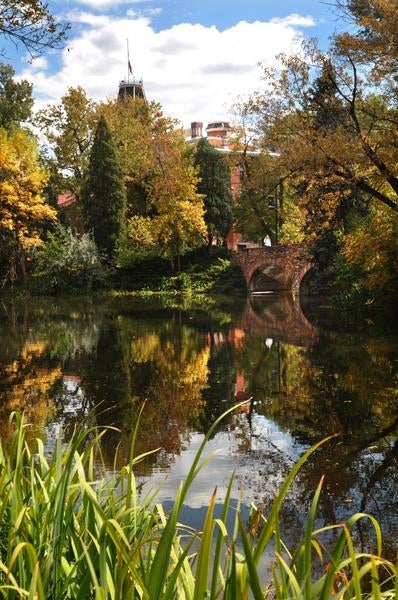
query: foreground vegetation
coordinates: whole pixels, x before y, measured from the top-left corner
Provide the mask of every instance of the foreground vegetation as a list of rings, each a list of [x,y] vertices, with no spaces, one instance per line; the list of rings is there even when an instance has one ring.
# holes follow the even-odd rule
[[[396,596],[398,586],[396,566],[381,557],[382,543],[380,528],[373,517],[362,514],[353,515],[345,524],[315,529],[316,510],[322,486],[322,479],[316,490],[301,543],[290,552],[281,540],[279,514],[284,499],[299,469],[320,444],[313,447],[297,462],[266,515],[254,507],[248,527],[242,520],[239,505],[235,513],[233,531],[227,531],[226,523],[231,507],[232,478],[224,501],[221,519],[213,516],[217,493],[212,494],[201,533],[179,523],[180,512],[194,479],[211,457],[203,457],[206,442],[223,416],[214,423],[203,442],[183,483],[178,490],[172,511],[167,516],[161,505],[156,503],[156,491],[139,492],[134,474],[135,465],[146,456],[133,457],[135,431],[129,464],[111,476],[102,477],[97,466],[101,457],[100,441],[105,431],[88,430],[76,433],[65,448],[59,440],[51,458],[47,457],[40,440],[33,451],[25,438],[27,426],[20,417],[14,417],[16,425],[12,438],[0,448],[1,475],[0,480],[0,593],[7,598],[98,599],[159,598],[330,598],[391,598]],[[354,545],[355,526],[361,519],[370,519],[375,533],[375,554],[356,553]],[[271,557],[272,567],[268,581],[264,576],[264,556]],[[336,532],[334,546],[328,550],[322,540]]]

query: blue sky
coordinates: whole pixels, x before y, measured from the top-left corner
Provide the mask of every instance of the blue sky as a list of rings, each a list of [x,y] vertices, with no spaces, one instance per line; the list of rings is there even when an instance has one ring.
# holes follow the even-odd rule
[[[316,19],[317,23],[316,29],[317,34],[325,41],[336,25],[335,16],[331,7],[325,2],[318,0],[199,0],[168,0],[164,2],[158,2],[157,6],[161,7],[162,11],[154,21],[154,25],[157,29],[168,28],[174,25],[184,22],[198,23],[208,26],[215,25],[222,30],[227,29],[242,20],[251,22],[259,20],[266,21],[275,18],[284,18],[292,14],[310,15]]]
[[[49,5],[54,14],[71,23],[71,30],[64,50],[49,52],[43,57],[30,64],[23,53],[11,50],[11,58],[17,74],[32,81],[38,108],[49,102],[57,102],[70,86],[82,86],[96,101],[116,96],[119,80],[126,76],[126,40],[129,39],[131,59],[135,76],[143,78],[148,98],[161,102],[166,114],[178,118],[186,128],[192,120],[207,121],[229,117],[230,108],[238,96],[243,97],[261,86],[259,63],[272,66],[278,53],[294,51],[304,37],[318,36],[321,46],[326,47],[328,38],[338,26],[334,12],[326,0],[62,0],[53,0]]]

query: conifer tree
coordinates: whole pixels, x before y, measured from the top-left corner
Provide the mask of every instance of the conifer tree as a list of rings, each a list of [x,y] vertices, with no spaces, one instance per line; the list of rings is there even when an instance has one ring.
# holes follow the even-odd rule
[[[207,140],[203,139],[198,142],[196,153],[195,161],[199,169],[199,173],[200,181],[197,188],[199,193],[204,195],[205,215],[205,220],[208,232],[208,240],[210,246],[214,238],[220,238],[225,239],[232,225],[232,200],[230,176],[230,169],[225,157],[212,147]]]
[[[97,126],[90,158],[88,176],[84,197],[84,208],[87,226],[93,233],[95,241],[99,249],[105,253],[108,259],[112,258],[117,243],[123,234],[125,221],[126,196],[124,179],[116,147],[105,118],[101,116]]]

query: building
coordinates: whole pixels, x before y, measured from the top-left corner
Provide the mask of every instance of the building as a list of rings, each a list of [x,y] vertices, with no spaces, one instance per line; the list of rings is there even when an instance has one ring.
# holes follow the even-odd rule
[[[206,138],[210,145],[220,152],[236,158],[235,163],[231,167],[231,188],[233,200],[238,197],[241,189],[242,169],[240,156],[243,152],[236,150],[234,142],[233,129],[228,121],[222,121],[210,122],[207,126],[205,136],[203,133],[203,122],[193,121],[187,133],[187,142],[191,144],[196,144],[201,138]],[[228,248],[235,251],[242,237],[233,227],[226,238]],[[259,155],[259,151],[252,147],[246,154],[253,156]]]
[[[138,80],[133,77],[128,76],[127,80],[121,80],[119,84],[118,99],[122,101],[123,100],[129,97],[134,99],[138,98],[143,100],[147,103],[144,86],[142,78]]]

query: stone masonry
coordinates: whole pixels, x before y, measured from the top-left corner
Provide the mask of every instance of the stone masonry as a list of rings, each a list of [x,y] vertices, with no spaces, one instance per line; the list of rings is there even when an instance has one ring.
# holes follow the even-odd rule
[[[298,295],[300,291],[301,282],[308,271],[313,268],[313,263],[304,256],[304,246],[297,244],[295,245],[279,245],[267,247],[239,247],[233,258],[233,262],[241,267],[242,271],[247,283],[249,291],[280,290],[292,291],[293,295]]]

